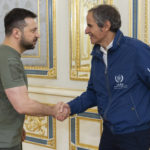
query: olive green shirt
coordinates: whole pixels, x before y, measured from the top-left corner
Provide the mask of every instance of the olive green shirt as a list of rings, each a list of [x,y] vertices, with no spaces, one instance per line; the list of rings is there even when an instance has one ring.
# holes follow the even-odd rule
[[[24,119],[24,115],[19,114],[13,107],[9,101],[6,95],[4,90],[10,88],[17,87],[25,85],[28,86],[27,83],[27,79],[25,74],[23,65],[21,61],[21,56],[17,51],[10,47],[5,45],[0,45],[0,148],[9,148],[19,144],[21,141],[21,137]]]

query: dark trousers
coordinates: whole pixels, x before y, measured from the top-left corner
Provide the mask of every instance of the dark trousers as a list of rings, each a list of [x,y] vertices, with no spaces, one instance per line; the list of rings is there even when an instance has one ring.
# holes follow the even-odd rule
[[[9,148],[0,148],[0,150],[22,150],[22,143],[19,144],[19,145]]]
[[[143,130],[141,131],[137,131],[132,133],[124,134],[112,134],[112,132],[108,128],[104,126],[100,144],[99,149],[100,150],[149,150],[150,144],[150,129]]]

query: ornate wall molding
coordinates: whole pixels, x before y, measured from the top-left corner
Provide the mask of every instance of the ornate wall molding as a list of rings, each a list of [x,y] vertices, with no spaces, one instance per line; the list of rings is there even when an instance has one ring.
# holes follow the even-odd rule
[[[27,54],[23,55],[23,60],[25,63],[24,62],[26,73],[27,73],[29,77],[48,78],[56,78],[57,76],[57,66],[56,47],[56,7],[55,0],[47,0],[41,1],[43,0],[37,0],[38,4],[38,22],[39,32],[41,35],[41,37],[38,42],[38,55],[34,56],[32,54],[28,54],[28,52],[27,50]],[[30,64],[27,63],[29,60]],[[42,6],[44,7],[39,7]],[[45,8],[44,6],[45,4]]]
[[[29,77],[52,78],[56,78],[57,76],[57,70],[56,43],[56,11],[55,0],[22,0],[24,1],[16,0],[11,1],[9,0],[1,0],[0,11],[0,19],[2,23],[0,25],[0,34],[1,34],[0,38],[0,42],[2,42],[3,41],[5,36],[4,31],[3,20],[6,13],[12,9],[18,7],[25,8],[30,10],[37,14],[38,25],[38,29],[40,34],[40,37],[36,45],[34,50],[29,50],[25,52],[22,56],[22,60],[25,67],[25,70]]]
[[[149,30],[150,22],[150,0],[145,0],[145,6],[144,4],[145,10],[145,18],[144,31],[144,42],[148,44],[149,46],[150,44],[150,28]]]
[[[40,117],[28,116],[26,115],[24,124],[24,128],[26,131],[26,138],[25,142],[30,143],[37,145],[54,149],[56,149],[56,120],[54,118],[50,117]]]
[[[31,93],[45,95],[57,96],[62,97],[74,98],[78,96],[83,92],[84,92],[83,90],[73,89],[59,88],[55,87],[57,88],[51,87],[43,87],[33,86],[29,86],[29,90],[28,88],[29,93]]]
[[[99,115],[97,114],[97,110],[92,109],[88,109],[87,112],[82,113],[75,115],[71,117],[70,116],[70,121],[69,125],[70,129],[70,150],[74,150],[78,149],[85,150],[89,149],[92,150],[97,150],[99,145],[100,136],[101,136],[102,132],[102,127],[103,122]],[[98,140],[98,143],[90,143],[91,140],[86,141],[86,139],[84,142],[82,137],[86,137],[85,133],[86,134],[90,134],[90,132],[83,131],[83,129],[87,128],[88,124],[89,124],[90,129],[86,129],[89,131],[95,132],[94,131],[94,127],[93,126],[97,127],[97,129],[96,131],[99,131],[98,135],[99,137],[97,140]],[[88,135],[89,138],[95,138],[92,136]],[[98,129],[97,125],[98,126],[100,127]],[[82,131],[84,132],[81,132]]]
[[[75,0],[70,0],[70,79],[75,80],[87,80],[89,79],[90,71],[90,64],[91,58],[90,54],[93,46],[90,44],[90,40],[88,36],[89,35],[85,35],[86,22],[86,18],[88,10],[93,7],[101,3],[112,4],[113,4],[113,0],[79,0],[73,1]]]
[[[149,45],[150,45],[150,28],[149,30],[150,22],[150,0],[143,0],[145,1],[138,0],[138,14],[137,12],[138,18],[138,39],[142,40],[144,42]]]

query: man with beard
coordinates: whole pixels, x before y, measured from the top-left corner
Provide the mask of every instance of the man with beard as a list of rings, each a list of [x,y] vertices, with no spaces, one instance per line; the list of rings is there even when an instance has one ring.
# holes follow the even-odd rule
[[[19,8],[15,8],[9,12],[5,17],[4,21],[5,29],[5,37],[4,41],[0,46],[0,150],[21,150],[22,145],[21,138],[26,134],[23,131],[23,126],[24,118],[25,114],[35,116],[50,116],[57,117],[58,109],[61,103],[54,106],[49,106],[35,101],[29,98],[27,88],[28,84],[27,82],[27,78],[25,74],[23,65],[20,58],[23,52],[28,49],[33,49],[39,37],[37,24],[35,19],[37,15],[32,12],[25,9]]]

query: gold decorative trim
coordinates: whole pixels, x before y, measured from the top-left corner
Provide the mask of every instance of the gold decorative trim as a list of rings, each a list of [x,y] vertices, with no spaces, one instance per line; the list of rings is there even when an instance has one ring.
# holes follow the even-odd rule
[[[144,42],[148,44],[150,44],[148,38],[148,30],[149,32],[148,25],[148,8],[149,10],[148,6],[149,6],[148,0],[145,0],[145,6],[144,4],[145,10],[145,19],[144,32]]]
[[[142,40],[144,42],[149,45],[150,45],[149,36],[149,11],[150,9],[149,0],[145,0],[143,1],[138,1],[138,39]],[[144,18],[143,16],[144,14]]]
[[[101,120],[90,118],[81,117],[77,116],[76,121],[76,128],[77,134],[76,132],[77,136],[76,135],[77,144],[76,142],[77,146],[82,147],[93,149],[97,150],[99,148],[97,146],[93,146],[89,144],[85,144],[80,142],[80,123],[79,125],[80,120],[85,120],[93,122],[98,122],[99,123],[100,121],[100,135],[102,135],[102,129],[103,123],[102,125],[102,120]]]
[[[56,79],[57,71],[57,62],[56,47],[56,0],[51,1],[53,2],[53,70],[52,68],[49,72],[49,76],[55,77]]]
[[[113,0],[103,0],[104,5],[105,4],[108,4],[113,5]]]
[[[51,148],[55,150],[56,150],[56,147],[52,146],[54,145],[53,142],[54,141],[50,141],[52,142],[47,145],[42,144],[38,143],[31,142],[27,141],[24,141],[25,143],[34,144],[34,145],[43,147],[47,148]]]
[[[77,150],[75,146],[74,145],[70,145],[70,150]]]
[[[48,0],[44,0],[46,1],[46,21],[47,41],[47,66],[25,66],[24,68],[27,70],[39,70],[43,71],[46,70],[48,71],[47,75],[39,75],[41,74],[31,75],[29,73],[28,77],[41,78],[56,78],[57,76],[57,64],[56,47],[56,4],[55,0],[52,0],[52,7],[53,13],[52,11],[53,19],[53,68],[50,69],[49,62],[49,24],[48,20],[49,22],[48,5]],[[40,19],[40,15],[39,13],[40,11],[39,0],[38,1],[38,20]],[[40,28],[40,21],[38,21],[38,25]],[[40,40],[39,42],[39,48],[40,46]],[[39,27],[39,31],[40,33],[40,29]],[[28,57],[30,57],[29,55]],[[38,55],[37,57],[39,57]]]
[[[79,0],[73,1],[75,0],[69,0],[70,24],[70,79],[73,80],[77,80],[86,81],[89,79],[90,73],[91,60],[90,53],[92,49],[93,45],[90,44],[90,40],[88,36],[89,35],[84,35],[84,32],[86,24],[85,21],[86,17],[85,15],[89,9],[101,3],[101,4],[105,3],[113,5],[113,0]]]
[[[69,89],[65,89],[50,87],[44,87],[32,86],[34,87],[30,86],[29,85],[29,90],[28,88],[29,93],[46,95],[50,95],[57,96],[61,97],[74,98],[80,95],[85,91],[83,90]]]
[[[25,141],[26,143],[30,143],[36,145],[43,146],[41,147],[46,147],[54,149],[56,149],[56,119],[54,118],[52,118],[53,123],[51,124],[49,124],[49,120],[48,118],[49,116],[40,117],[34,116],[30,116],[26,115],[25,118],[24,127],[26,131],[26,136],[29,137],[27,136],[34,138],[40,139],[42,140],[46,140],[47,142],[47,144],[44,144],[32,141],[26,140]],[[50,129],[51,127],[53,134],[52,132],[53,136],[52,138],[49,138],[49,135]],[[55,104],[48,104],[46,105],[51,105],[51,106]],[[47,130],[45,131],[44,132],[44,127]]]
[[[103,126],[103,120],[101,119],[97,119],[89,117],[87,117],[79,116],[75,114],[75,115],[69,117],[69,140],[70,138],[69,143],[69,150],[77,150],[78,147],[86,148],[84,149],[90,148],[90,150],[96,150],[99,148],[96,146],[94,146],[86,144],[80,143],[80,138],[79,133],[80,135],[79,131],[80,131],[79,121],[80,119],[85,120],[93,121],[96,122],[100,122],[100,135],[102,134]],[[71,119],[75,118],[73,119],[75,119],[75,142],[76,140],[75,144],[71,142]],[[95,114],[99,113],[98,112],[97,109],[90,109],[92,108],[89,109],[85,112],[89,112]]]
[[[132,29],[133,27],[132,22],[133,18],[132,13],[133,15],[132,11],[133,13],[133,5],[132,1],[134,0],[129,0],[129,36],[132,37],[133,30]]]
[[[96,109],[92,109],[90,108],[85,112],[89,112],[98,114],[98,111],[96,107]]]
[[[142,7],[141,1],[138,1],[138,39],[141,39],[141,5]],[[132,7],[133,7],[133,6],[132,5]]]
[[[25,119],[24,125],[27,131],[28,131],[27,134],[28,135],[34,137],[47,139],[48,137],[48,117],[43,117],[27,116],[26,114]],[[47,132],[46,134],[43,128],[44,126],[47,130]],[[37,132],[39,133],[34,133]]]
[[[44,139],[47,140],[47,145],[35,142],[31,141],[24,140],[26,141],[23,142],[28,143],[40,146],[44,147],[53,148],[51,149],[56,149],[56,119],[53,118],[53,138],[52,139],[48,139],[48,135],[47,137],[45,136],[39,135],[32,133],[28,132],[27,131],[26,136],[34,137],[32,138],[38,138],[44,140]],[[49,130],[49,128],[47,128],[47,133]],[[26,123],[25,126],[27,125]]]
[[[22,55],[22,58],[40,58],[40,53],[41,55],[40,51],[41,53],[40,39],[39,37],[38,42],[38,55],[36,56],[26,55]],[[38,16],[38,32],[40,35],[40,11],[39,4],[39,0],[37,0],[37,5],[38,13],[37,18]]]
[[[42,88],[49,89],[53,89],[64,90],[77,91],[84,92],[86,90],[84,89],[77,89],[67,88],[53,87],[47,86],[49,87],[44,87],[32,85],[29,85],[29,87]]]
[[[89,64],[90,58],[91,45],[90,42],[89,37],[84,35],[85,21],[84,19],[86,19],[85,14],[85,10],[87,14],[87,9],[89,9],[93,6],[99,3],[98,0],[79,0],[73,1],[75,0],[69,0],[70,22],[70,63],[70,79],[74,80],[78,80],[87,81],[89,77],[90,69],[90,62]],[[85,46],[82,42],[86,41],[86,48],[87,46],[86,53],[84,50]]]

